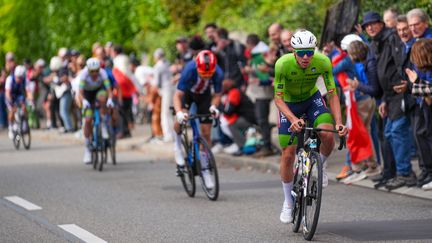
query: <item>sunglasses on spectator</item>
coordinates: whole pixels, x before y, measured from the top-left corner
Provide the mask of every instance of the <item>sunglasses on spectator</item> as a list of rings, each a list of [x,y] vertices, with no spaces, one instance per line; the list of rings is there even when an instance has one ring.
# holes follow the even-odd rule
[[[305,54],[308,57],[310,57],[314,55],[314,50],[312,50],[308,49],[310,50],[305,49],[307,50],[303,50],[299,49],[301,50],[294,50],[296,54],[300,57],[304,57]]]

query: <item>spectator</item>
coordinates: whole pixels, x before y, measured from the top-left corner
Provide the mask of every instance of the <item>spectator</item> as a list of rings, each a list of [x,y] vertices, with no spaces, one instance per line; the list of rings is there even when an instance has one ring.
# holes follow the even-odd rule
[[[170,70],[173,76],[173,82],[174,84],[178,82],[180,78],[180,75],[182,71],[185,64],[193,59],[193,55],[191,50],[189,49],[188,45],[188,41],[186,37],[178,37],[176,40],[176,48],[177,52],[175,62],[172,66],[171,64]]]
[[[422,9],[418,8],[410,10],[407,14],[407,18],[409,27],[415,39],[416,38],[432,38],[432,30],[429,26],[429,17],[427,13]]]
[[[205,49],[206,45],[201,36],[197,35],[193,36],[192,36],[189,43],[189,47],[191,50],[193,57],[195,57],[200,51]]]
[[[153,55],[155,63],[154,70],[154,77],[153,82],[158,87],[159,93],[161,97],[161,123],[163,135],[163,142],[169,142],[173,141],[174,133],[172,129],[173,125],[173,118],[171,110],[170,112],[170,107],[172,104],[173,92],[174,94],[173,85],[171,82],[172,78],[171,73],[169,69],[170,65],[168,61],[165,58],[165,52],[160,48],[155,50]]]
[[[245,52],[245,46],[239,42],[228,38],[228,31],[223,28],[218,28],[216,35],[216,40],[217,46],[215,52],[217,59],[219,65],[223,71],[226,79],[230,79],[236,82],[236,86],[239,87],[245,86],[244,85],[243,69],[246,63]]]
[[[119,138],[132,137],[130,132],[134,125],[133,121],[133,117],[132,108],[133,97],[137,92],[138,89],[136,85],[137,81],[130,68],[130,62],[128,56],[123,53],[123,48],[119,45],[115,45],[112,52],[114,65],[113,71],[113,75],[119,87],[120,93],[118,102],[120,106],[119,110],[121,118],[121,130],[118,136]]]
[[[294,52],[293,51],[293,49],[291,45],[291,40],[293,33],[290,31],[286,29],[283,29],[280,36],[282,47],[283,45],[283,53],[285,54]]]
[[[207,43],[206,44],[205,49],[210,50],[214,52],[216,48],[216,32],[218,28],[216,24],[214,23],[207,23],[204,28],[205,34],[209,42]]]
[[[105,58],[104,62],[105,64],[105,68],[112,69],[113,67],[113,61],[110,55],[111,55],[113,46],[113,43],[109,41],[105,44],[104,50],[105,54]]]
[[[78,73],[81,69],[78,67],[77,60],[80,54],[79,51],[73,49],[73,50],[70,51],[70,61],[68,66],[69,70],[69,73],[72,79],[76,77]]]
[[[285,54],[284,49],[284,47],[281,42],[281,33],[283,29],[283,27],[281,24],[277,23],[274,23],[270,25],[268,29],[268,33],[270,40],[270,42],[274,44],[278,47],[277,58],[278,58]]]
[[[378,79],[384,93],[381,104],[379,107],[379,112],[382,118],[386,118],[385,131],[385,137],[390,143],[396,164],[396,177],[388,181],[385,186],[389,191],[406,185],[411,186],[416,184],[416,177],[412,170],[410,161],[411,157],[410,152],[412,142],[409,130],[410,126],[408,117],[405,115],[402,101],[404,98],[403,94],[398,94],[393,90],[393,86],[400,84],[402,77],[398,71],[397,62],[398,58],[393,51],[400,47],[401,43],[399,37],[392,30],[385,27],[378,13],[372,12],[368,12],[364,15],[362,25],[372,40],[371,45],[371,50],[377,61]]]
[[[189,47],[189,42],[187,38],[182,36],[176,39],[176,51],[177,49],[176,63],[180,64],[181,68],[183,68],[184,64],[192,60],[193,56],[193,55]]]
[[[246,141],[245,132],[249,127],[255,124],[254,107],[253,103],[250,100],[240,89],[236,88],[236,84],[233,80],[225,79],[223,83],[223,92],[225,96],[222,109],[223,115],[221,125],[221,127],[225,134],[232,139],[234,143],[228,147],[224,148],[224,152],[229,154],[238,155],[242,154],[241,150],[244,145]]]
[[[397,18],[399,14],[396,8],[391,7],[391,8],[386,9],[383,14],[383,19],[386,27],[389,28],[393,29],[396,28],[397,20]]]
[[[66,133],[74,131],[72,122],[71,111],[73,98],[72,97],[71,88],[71,84],[69,80],[69,74],[67,68],[61,68],[58,73],[59,82],[55,89],[56,96],[59,100],[59,112],[64,124],[64,132]]]
[[[431,130],[432,124],[432,112],[431,110],[432,100],[430,92],[430,88],[432,81],[432,39],[423,39],[418,40],[413,44],[410,57],[411,62],[414,64],[414,72],[410,69],[405,69],[409,80],[413,83],[412,94],[423,98],[419,98],[418,103],[415,108],[414,122],[414,126],[413,126],[415,139],[418,147],[419,155],[419,159],[421,171],[418,181],[418,186],[428,190],[432,189],[432,158],[429,153],[432,149],[432,134]]]
[[[39,59],[35,62],[34,66],[27,70],[27,79],[29,82],[29,94],[31,94],[30,100],[34,100],[34,103],[30,105],[29,114],[29,123],[30,127],[35,128],[40,128],[40,126],[38,114],[38,102],[37,102],[40,95],[40,86],[43,82],[45,62],[43,59]]]
[[[141,93],[141,99],[143,99],[144,107],[143,106],[144,117],[146,120],[146,122],[151,123],[151,111],[152,109],[150,99],[150,92],[151,84],[154,76],[154,71],[152,67],[148,65],[148,59],[146,54],[143,54],[141,60],[141,65],[137,67],[135,71],[135,75],[139,83],[142,88]]]
[[[63,64],[62,59],[58,56],[53,56],[50,61],[50,70],[51,72],[49,76],[47,76],[45,82],[49,84],[50,88],[50,93],[48,96],[49,107],[50,111],[49,113],[51,118],[49,122],[47,119],[47,129],[54,128],[58,128],[58,120],[63,128],[63,122],[60,115],[60,98],[62,94],[63,90],[60,86],[60,79],[58,74]]]
[[[249,81],[246,93],[250,99],[255,103],[255,119],[261,130],[263,142],[263,146],[258,153],[254,154],[254,157],[262,157],[272,155],[273,153],[271,146],[271,130],[269,122],[270,104],[273,98],[274,91],[272,86],[272,80],[268,72],[269,70],[264,58],[264,55],[269,52],[269,47],[259,39],[258,35],[254,34],[249,34],[246,43],[251,55],[251,59],[245,71],[249,74]]]
[[[62,58],[61,59],[62,64],[62,68],[68,67],[69,62],[69,58],[70,54],[68,49],[65,47],[63,47],[58,50],[58,57]]]
[[[355,80],[359,80],[363,83],[368,83],[367,79],[358,73],[355,65],[354,58],[347,54],[348,46],[355,41],[363,41],[358,35],[350,34],[341,39],[341,46],[338,51],[345,57],[333,67],[333,75],[335,76],[340,73],[346,73],[348,77],[347,82]],[[346,171],[347,167],[351,165],[352,171],[358,173],[353,173],[345,179],[344,183],[350,184],[370,176],[374,176],[380,173],[377,163],[376,153],[372,153],[374,154],[366,160],[364,164],[367,169],[362,172],[363,165],[360,163],[355,164],[350,162],[349,154],[347,154],[347,161],[346,165],[342,170],[342,172]],[[369,95],[358,91],[354,92],[358,114],[363,124],[370,134],[372,118],[376,107],[373,98]],[[362,54],[366,56],[367,52]]]
[[[11,52],[8,52],[5,57],[5,69],[1,70],[0,81],[0,129],[4,129],[4,128],[8,127],[8,120],[7,109],[5,101],[5,85],[7,76],[11,73],[12,73],[16,65],[15,59],[15,55]]]

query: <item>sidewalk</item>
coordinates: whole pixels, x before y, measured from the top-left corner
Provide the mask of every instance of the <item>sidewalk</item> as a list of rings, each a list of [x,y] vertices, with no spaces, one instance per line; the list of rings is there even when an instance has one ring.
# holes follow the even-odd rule
[[[149,125],[137,125],[130,138],[118,140],[117,147],[118,151],[136,150],[160,158],[173,158],[173,143],[145,143],[150,136],[150,129]],[[225,154],[217,154],[216,157],[218,163],[240,169],[248,169],[260,171],[266,173],[270,173],[279,174],[279,156],[272,156],[261,159],[256,159],[249,156],[242,156],[236,157]],[[78,143],[83,144],[83,139],[77,134],[61,134],[56,131],[32,130],[32,137],[40,139],[58,141],[69,143]],[[333,153],[329,158],[327,171],[330,181],[336,182],[335,177],[344,164],[346,150],[339,151],[335,149]],[[432,191],[424,191],[416,187],[403,187],[388,193],[392,193],[420,198],[432,200]],[[348,186],[359,186],[374,189],[372,181],[366,179]],[[418,167],[418,162],[414,159],[412,162],[415,171]],[[387,192],[383,187],[380,191]]]

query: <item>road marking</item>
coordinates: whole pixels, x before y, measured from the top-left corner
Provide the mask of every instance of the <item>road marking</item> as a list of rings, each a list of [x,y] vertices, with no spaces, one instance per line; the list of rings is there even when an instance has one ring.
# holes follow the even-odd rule
[[[37,210],[41,210],[42,209],[41,207],[30,202],[20,197],[16,196],[9,196],[7,197],[3,197],[7,200],[29,211]]]
[[[74,224],[65,224],[63,225],[58,225],[59,227],[75,236],[79,238],[85,242],[92,243],[106,243],[108,242],[96,236],[82,228]]]

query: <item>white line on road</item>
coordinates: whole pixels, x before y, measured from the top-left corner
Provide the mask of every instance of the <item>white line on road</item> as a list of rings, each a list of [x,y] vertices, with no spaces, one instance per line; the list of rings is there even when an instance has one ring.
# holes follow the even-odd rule
[[[16,196],[9,196],[7,197],[3,197],[7,200],[29,211],[37,210],[41,210],[42,209],[41,207],[30,202],[20,197]]]
[[[108,242],[96,236],[82,228],[74,224],[65,224],[63,225],[58,225],[59,227],[75,236],[79,238],[85,242],[90,243],[106,243]]]

